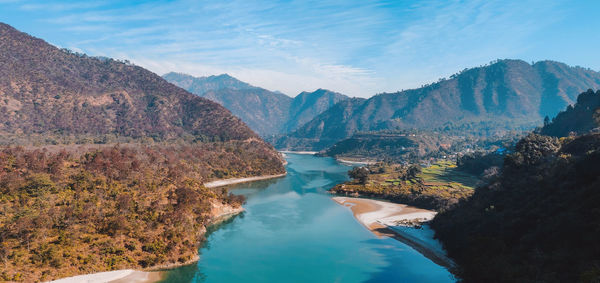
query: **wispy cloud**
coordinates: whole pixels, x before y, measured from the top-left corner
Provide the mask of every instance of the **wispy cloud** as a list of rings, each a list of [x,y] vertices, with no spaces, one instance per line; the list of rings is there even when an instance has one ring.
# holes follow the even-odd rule
[[[105,2],[93,1],[85,1],[87,2],[71,3],[46,3],[48,2],[40,3],[26,3],[20,6],[20,9],[25,10],[38,10],[56,12],[74,10],[78,10],[96,8],[105,5]]]
[[[284,1],[250,0],[216,1],[168,0],[145,2],[133,2],[110,0],[79,2],[24,0],[0,12],[0,16],[32,28],[27,31],[57,44],[97,55],[128,59],[158,73],[177,71],[201,76],[226,72],[259,86],[280,90],[293,95],[305,90],[328,88],[357,96],[369,96],[379,92],[400,90],[430,82],[464,68],[482,64],[498,58],[546,59],[537,57],[541,50],[552,50],[552,43],[559,45],[561,40],[547,40],[542,36],[565,25],[573,16],[598,9],[586,7],[573,7],[563,0],[549,2],[540,0],[508,1],[463,0],[439,1],[430,0],[417,2],[388,0],[370,1],[338,1],[330,0]],[[572,37],[577,33],[562,30]],[[600,59],[594,61],[600,67]]]
[[[550,3],[538,0],[517,2],[473,0],[475,1],[449,1],[445,2],[431,1],[422,2],[409,8],[417,19],[408,23],[393,37],[393,41],[385,47],[383,55],[396,59],[392,61],[380,61],[377,69],[386,69],[399,75],[397,81],[387,86],[390,91],[399,82],[409,87],[414,87],[454,73],[464,68],[476,66],[498,58],[517,58],[530,48],[527,38],[561,19],[562,15],[560,9],[555,9],[559,2]],[[412,72],[406,72],[406,68],[411,68]]]

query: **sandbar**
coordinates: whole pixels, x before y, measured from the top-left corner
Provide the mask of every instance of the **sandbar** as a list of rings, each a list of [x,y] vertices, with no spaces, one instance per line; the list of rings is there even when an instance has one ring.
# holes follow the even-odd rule
[[[431,244],[432,239],[421,239],[410,233],[403,232],[402,229],[394,229],[400,226],[418,226],[431,220],[435,217],[437,212],[406,205],[370,199],[346,197],[333,197],[332,199],[339,204],[350,208],[355,218],[365,227],[379,237],[390,237],[405,243],[437,264],[445,267],[452,271],[455,267],[454,262],[446,256],[445,251],[437,246]]]
[[[157,282],[161,280],[161,272],[150,272],[140,271],[129,269],[124,269],[126,270],[121,270],[102,272],[90,274],[73,276],[60,279],[49,282],[52,283],[102,283],[106,282],[117,283],[133,282],[138,283],[142,283]]]
[[[251,177],[239,178],[234,178],[219,180],[212,181],[210,182],[204,183],[204,186],[208,188],[212,188],[230,185],[234,184],[250,182],[254,181],[263,180],[281,177],[286,175],[288,173],[282,173],[284,174],[268,175]]]

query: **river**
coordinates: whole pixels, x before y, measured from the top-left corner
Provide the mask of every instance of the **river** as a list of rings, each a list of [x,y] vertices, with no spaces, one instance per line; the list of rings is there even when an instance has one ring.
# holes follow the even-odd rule
[[[355,220],[350,210],[335,203],[326,191],[334,185],[347,180],[347,171],[350,167],[340,164],[331,158],[316,157],[311,155],[287,154],[287,177],[233,186],[232,193],[245,195],[247,200],[244,213],[217,227],[207,235],[207,240],[200,250],[200,260],[194,264],[167,271],[164,282],[455,282],[454,277],[444,268],[434,263],[406,245],[391,238],[378,238]]]

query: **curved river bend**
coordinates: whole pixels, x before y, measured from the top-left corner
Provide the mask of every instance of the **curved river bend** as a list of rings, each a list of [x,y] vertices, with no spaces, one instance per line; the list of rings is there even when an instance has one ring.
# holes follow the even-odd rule
[[[378,238],[355,220],[350,210],[335,203],[326,191],[334,185],[347,180],[347,171],[350,167],[339,164],[334,159],[306,155],[288,154],[287,177],[238,185],[231,191],[247,196],[244,213],[225,223],[209,234],[207,241],[200,251],[200,261],[192,265],[177,268],[167,272],[164,282],[453,282],[454,278],[446,269],[435,264],[405,244],[389,238]]]

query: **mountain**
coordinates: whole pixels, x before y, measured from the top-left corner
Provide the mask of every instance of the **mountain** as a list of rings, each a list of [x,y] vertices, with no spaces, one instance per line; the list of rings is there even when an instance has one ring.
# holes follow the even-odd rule
[[[192,94],[166,81],[156,74],[137,66],[107,58],[96,58],[60,49],[0,22],[0,145],[0,161],[0,253],[3,263],[0,281],[41,282],[68,276],[119,269],[137,269],[180,264],[197,259],[199,247],[209,226],[219,217],[242,211],[243,197],[230,195],[226,189],[208,189],[203,185],[210,180],[285,173],[282,156],[259,137],[244,123],[219,104]]]
[[[240,140],[257,137],[255,133],[227,110],[218,104],[191,94],[184,90],[169,83],[157,75],[140,67],[109,59],[94,58],[61,50],[41,40],[20,32],[5,24],[0,24],[0,109],[0,134],[7,135],[32,135],[36,134],[59,135],[117,135],[137,138],[147,137],[159,140],[186,137],[192,137],[225,140]]]
[[[281,157],[271,146],[263,141],[244,123],[219,104],[192,94],[168,82],[157,75],[140,67],[107,58],[96,58],[59,49],[42,40],[20,32],[8,25],[0,23],[0,110],[0,144],[19,145],[114,143],[130,142],[135,143],[149,143],[165,141],[190,144],[206,143],[211,144],[206,151],[220,152],[221,158],[218,162],[212,161],[202,174],[204,179],[238,175],[259,175],[263,173],[284,173]],[[228,162],[234,159],[239,164],[246,164],[245,168],[233,168]]]
[[[600,278],[600,244],[597,240],[600,236],[600,212],[598,204],[600,197],[600,133],[586,133],[580,136],[561,138],[532,134],[517,142],[514,152],[505,158],[500,174],[491,178],[490,183],[477,189],[471,198],[436,216],[432,225],[448,253],[460,267],[458,274],[466,282],[597,282]],[[580,129],[579,121],[587,125],[596,123],[591,114],[585,119],[577,115],[569,115],[576,109],[586,108],[582,103],[588,103],[588,99],[597,99],[600,94],[589,91],[580,95],[575,106],[558,115],[555,121],[547,124],[545,130],[558,129],[564,133],[578,133]],[[561,123],[560,127],[555,127],[554,123]]]
[[[261,136],[268,136],[290,132],[312,119],[338,102],[349,98],[344,95],[326,90],[320,89],[314,92],[304,92],[292,98],[280,92],[274,92],[245,83],[225,74],[216,76],[198,77],[177,73],[168,73],[163,76],[166,80],[199,96],[215,101],[231,111],[235,115],[239,117]]]
[[[279,132],[287,118],[288,114],[288,109],[291,101],[290,97],[284,94],[278,94],[261,88],[243,89],[228,89],[212,90],[205,92],[202,96],[218,103],[222,105],[245,122],[251,128],[262,136],[270,135]]]
[[[212,90],[205,93],[202,96],[218,103],[229,109],[232,113],[240,118],[259,134],[265,136],[280,132],[283,125],[287,119],[289,106],[291,102],[291,98],[282,94],[277,94],[261,88],[254,88],[250,89],[239,89],[241,90],[230,89]]]
[[[321,149],[330,145],[359,131],[374,131],[388,129],[439,129],[447,131],[468,132],[476,132],[484,131],[492,133],[514,129],[518,127],[531,128],[546,116],[554,116],[562,109],[576,100],[576,96],[587,89],[600,87],[600,73],[579,67],[571,67],[561,63],[550,61],[543,61],[532,64],[519,60],[499,60],[489,65],[465,70],[446,79],[420,88],[393,93],[383,93],[366,100],[347,100],[329,109],[284,138],[277,141],[276,148],[291,148],[298,146],[306,148]]]
[[[176,85],[189,91],[190,92],[201,96],[208,91],[214,90],[231,89],[237,90],[242,89],[252,89],[256,88],[247,83],[237,80],[237,79],[226,74],[204,77],[194,77],[190,75],[179,73],[172,72],[162,75],[164,79]]]
[[[271,142],[278,148],[283,149],[309,150],[325,148],[335,143],[342,137],[350,136],[353,132],[358,131],[359,125],[356,124],[357,121],[347,119],[354,113],[358,111],[358,109],[366,100],[362,98],[352,98],[340,102],[334,105],[326,111],[322,113],[293,132],[287,135],[277,138]]]
[[[295,130],[318,115],[324,112],[339,102],[348,99],[348,97],[342,94],[323,89],[319,89],[313,92],[303,92],[297,95],[293,100],[290,106],[290,111],[289,109],[290,116],[284,126],[284,132],[290,132]]]
[[[163,75],[164,79],[197,95],[211,100],[218,103],[228,109],[235,115],[241,119],[256,132],[263,136],[267,136],[281,132],[283,126],[287,119],[292,98],[281,93],[274,92],[248,84],[226,74],[216,76],[200,77],[195,77],[184,74],[171,72]]]

